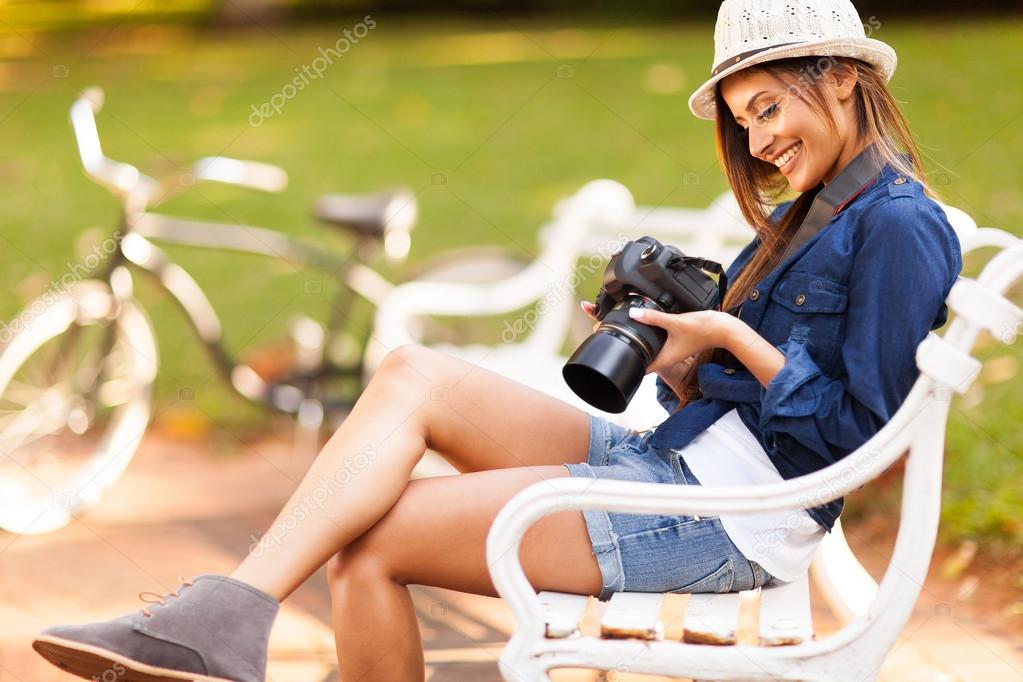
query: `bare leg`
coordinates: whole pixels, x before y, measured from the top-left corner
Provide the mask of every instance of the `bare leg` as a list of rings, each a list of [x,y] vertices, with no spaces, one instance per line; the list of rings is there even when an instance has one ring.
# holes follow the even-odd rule
[[[586,413],[529,387],[436,351],[411,345],[391,351],[341,427],[328,441],[269,530],[231,576],[283,600],[338,551],[363,534],[387,513],[409,485],[409,476],[428,446],[442,453],[461,472],[584,461],[590,433]],[[541,473],[526,468],[532,483],[541,480]]]
[[[538,479],[569,476],[563,465],[488,471],[412,481],[397,502],[380,521],[328,563],[332,602],[332,615],[342,681],[424,680],[424,660],[416,613],[406,585],[421,584],[497,597],[489,574],[485,553],[486,538],[495,516],[509,498]],[[598,595],[603,583],[581,512],[568,510],[545,516],[524,534],[520,554],[524,571],[535,589]]]

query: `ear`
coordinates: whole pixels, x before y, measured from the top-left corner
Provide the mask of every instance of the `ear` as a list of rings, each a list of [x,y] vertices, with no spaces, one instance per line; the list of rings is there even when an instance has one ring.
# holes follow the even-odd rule
[[[858,71],[856,66],[850,63],[846,63],[838,68],[832,69],[827,77],[838,100],[843,102],[850,98],[858,81]]]

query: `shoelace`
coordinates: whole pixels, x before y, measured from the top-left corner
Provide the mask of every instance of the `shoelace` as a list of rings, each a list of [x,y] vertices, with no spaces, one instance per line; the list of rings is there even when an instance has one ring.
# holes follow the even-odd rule
[[[138,596],[141,600],[149,604],[158,604],[162,606],[166,604],[165,598],[174,597],[180,597],[179,591],[173,591],[164,596],[153,592],[140,592]],[[179,575],[178,579],[182,586],[190,586],[194,584],[193,581],[185,579],[184,577]],[[149,607],[143,607],[140,611],[145,617],[150,617],[153,615],[148,611]]]

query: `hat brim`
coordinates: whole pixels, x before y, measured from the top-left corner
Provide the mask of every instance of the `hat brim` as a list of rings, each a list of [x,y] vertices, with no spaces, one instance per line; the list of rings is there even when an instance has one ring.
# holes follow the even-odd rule
[[[870,64],[881,73],[886,82],[890,80],[897,66],[897,56],[893,48],[881,41],[869,38],[852,39],[848,38],[833,38],[768,49],[739,62],[715,75],[698,88],[689,99],[689,107],[693,114],[699,118],[709,120],[716,120],[715,86],[720,81],[732,74],[754,65],[791,57],[816,56],[824,57],[833,56],[842,56],[860,59]]]

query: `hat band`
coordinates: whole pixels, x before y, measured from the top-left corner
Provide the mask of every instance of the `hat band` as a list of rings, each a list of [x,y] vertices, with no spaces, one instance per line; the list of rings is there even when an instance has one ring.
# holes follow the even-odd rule
[[[807,41],[795,41],[793,42],[783,43],[772,45],[767,47],[754,49],[740,54],[723,61],[714,68],[711,75],[715,76],[723,69],[728,68],[762,52],[773,49],[786,46],[800,44]]]

